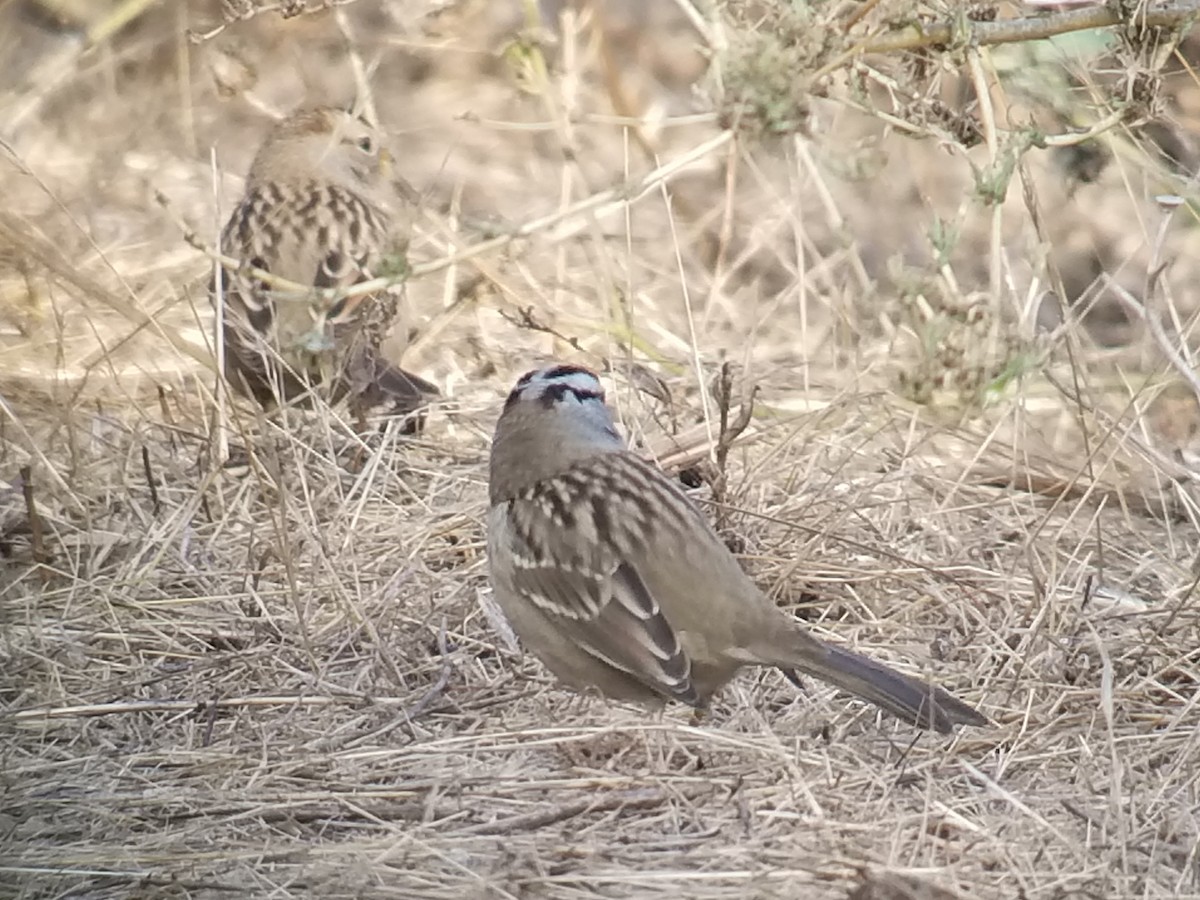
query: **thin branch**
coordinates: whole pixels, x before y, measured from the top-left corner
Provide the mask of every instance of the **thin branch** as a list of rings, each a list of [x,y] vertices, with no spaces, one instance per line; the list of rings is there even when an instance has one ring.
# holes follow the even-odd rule
[[[1200,378],[1183,357],[1165,330],[1158,316],[1154,315],[1147,307],[1105,272],[1102,277],[1105,284],[1121,302],[1126,309],[1144,321],[1149,332],[1171,365],[1188,384],[1200,399]]]
[[[32,468],[27,465],[21,468],[19,474],[23,497],[26,509],[26,517],[30,532],[30,542],[34,560],[39,563],[46,563],[53,559],[45,547],[43,520],[37,510],[32,477]]]
[[[508,835],[524,831],[535,831],[589,813],[652,809],[671,801],[672,795],[660,790],[633,790],[599,798],[592,796],[576,801],[467,827],[465,833],[473,835]]]
[[[175,217],[187,242],[215,261],[244,276],[260,280],[285,294],[294,294],[311,298],[325,308],[341,300],[359,298],[390,288],[399,283],[439,272],[464,261],[501,249],[518,240],[546,231],[551,242],[566,240],[588,227],[588,222],[616,212],[641,199],[706,156],[733,140],[733,131],[723,131],[681,156],[655,169],[628,185],[600,192],[570,206],[528,221],[508,232],[423,264],[415,265],[401,277],[387,276],[359,282],[348,288],[318,290],[247,265],[241,260],[218,253],[205,245],[179,217]],[[169,211],[171,202],[160,192],[156,192],[157,201]]]
[[[895,32],[865,41],[851,51],[851,55],[889,53],[935,47],[961,42],[964,37],[974,46],[1034,41],[1072,32],[1123,25],[1143,28],[1185,26],[1200,17],[1200,0],[1181,0],[1157,6],[1139,6],[1135,14],[1128,19],[1123,18],[1109,5],[1098,6],[1046,15],[995,22],[966,22],[958,20],[937,22],[926,25],[910,25]]]
[[[188,38],[191,43],[198,44],[206,42],[218,36],[232,24],[245,22],[269,12],[277,12],[282,20],[301,16],[318,14],[330,10],[355,3],[359,0],[323,0],[310,6],[302,0],[281,0],[281,2],[271,3],[255,6],[248,6],[243,12],[226,14],[225,21],[206,32],[188,31]]]
[[[563,341],[582,354],[588,355],[588,351],[582,346],[579,338],[566,335],[537,319],[534,314],[534,307],[528,306],[519,309],[515,315],[509,313],[504,310],[499,310],[501,317],[512,324],[517,328],[550,335]]]
[[[360,705],[369,698],[352,694],[342,697],[297,694],[226,698],[208,701],[192,699],[128,701],[27,709],[0,716],[0,720],[12,725],[27,723],[42,723],[55,719],[70,719],[161,712],[186,712],[190,710],[200,714],[212,707],[227,709],[250,708],[267,708],[280,706],[313,707]],[[408,699],[371,696],[368,702],[381,706],[403,706]]]

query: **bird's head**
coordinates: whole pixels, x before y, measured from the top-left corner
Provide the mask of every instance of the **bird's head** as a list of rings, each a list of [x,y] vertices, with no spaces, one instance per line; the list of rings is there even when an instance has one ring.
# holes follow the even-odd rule
[[[394,161],[383,134],[361,117],[335,107],[317,106],[303,108],[276,124],[254,160],[249,176],[251,180],[284,182],[304,178],[315,178],[352,190],[378,202],[395,192],[392,188]]]
[[[491,478],[493,498],[499,493],[508,495],[534,482],[557,474],[578,460],[599,454],[623,451],[627,446],[618,431],[611,411],[605,401],[605,392],[597,375],[585,368],[571,364],[555,364],[525,373],[509,394],[497,424],[491,453]]]

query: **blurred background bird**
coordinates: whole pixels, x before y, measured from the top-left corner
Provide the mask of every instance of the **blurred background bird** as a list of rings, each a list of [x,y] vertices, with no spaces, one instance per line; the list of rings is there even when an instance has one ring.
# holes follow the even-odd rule
[[[360,411],[383,406],[393,414],[409,414],[439,392],[433,384],[387,361],[380,346],[394,324],[403,295],[402,284],[353,298],[329,293],[392,271],[402,264],[401,232],[416,203],[415,191],[393,172],[393,159],[377,129],[352,113],[332,107],[301,108],[274,126],[253,160],[243,195],[222,233],[221,253],[240,261],[239,268],[224,267],[219,292],[215,276],[209,290],[223,312],[224,372],[231,385],[267,408],[310,396],[315,389],[331,403],[346,398]],[[251,267],[273,277],[267,280],[250,271]]]

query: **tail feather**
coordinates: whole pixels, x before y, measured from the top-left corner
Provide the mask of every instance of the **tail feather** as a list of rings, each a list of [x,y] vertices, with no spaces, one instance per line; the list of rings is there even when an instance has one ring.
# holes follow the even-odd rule
[[[797,683],[797,671],[816,677],[877,706],[901,719],[919,727],[935,729],[938,733],[950,733],[956,725],[987,725],[990,721],[974,708],[937,686],[900,673],[886,665],[831,645],[822,644],[822,653],[814,654],[808,645],[780,668],[793,683]]]
[[[363,354],[347,371],[343,386],[360,409],[374,409],[385,408],[391,416],[412,416],[412,432],[420,431],[423,425],[423,414],[420,410],[433,398],[441,394],[434,384],[375,355]]]

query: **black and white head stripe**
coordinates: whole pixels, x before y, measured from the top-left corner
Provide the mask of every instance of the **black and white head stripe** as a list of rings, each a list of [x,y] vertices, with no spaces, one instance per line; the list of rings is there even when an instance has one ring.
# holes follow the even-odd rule
[[[519,379],[506,401],[505,408],[509,408],[520,399],[538,400],[547,408],[569,398],[581,403],[594,400],[604,405],[605,394],[597,376],[586,368],[568,364],[560,364],[528,372]]]

